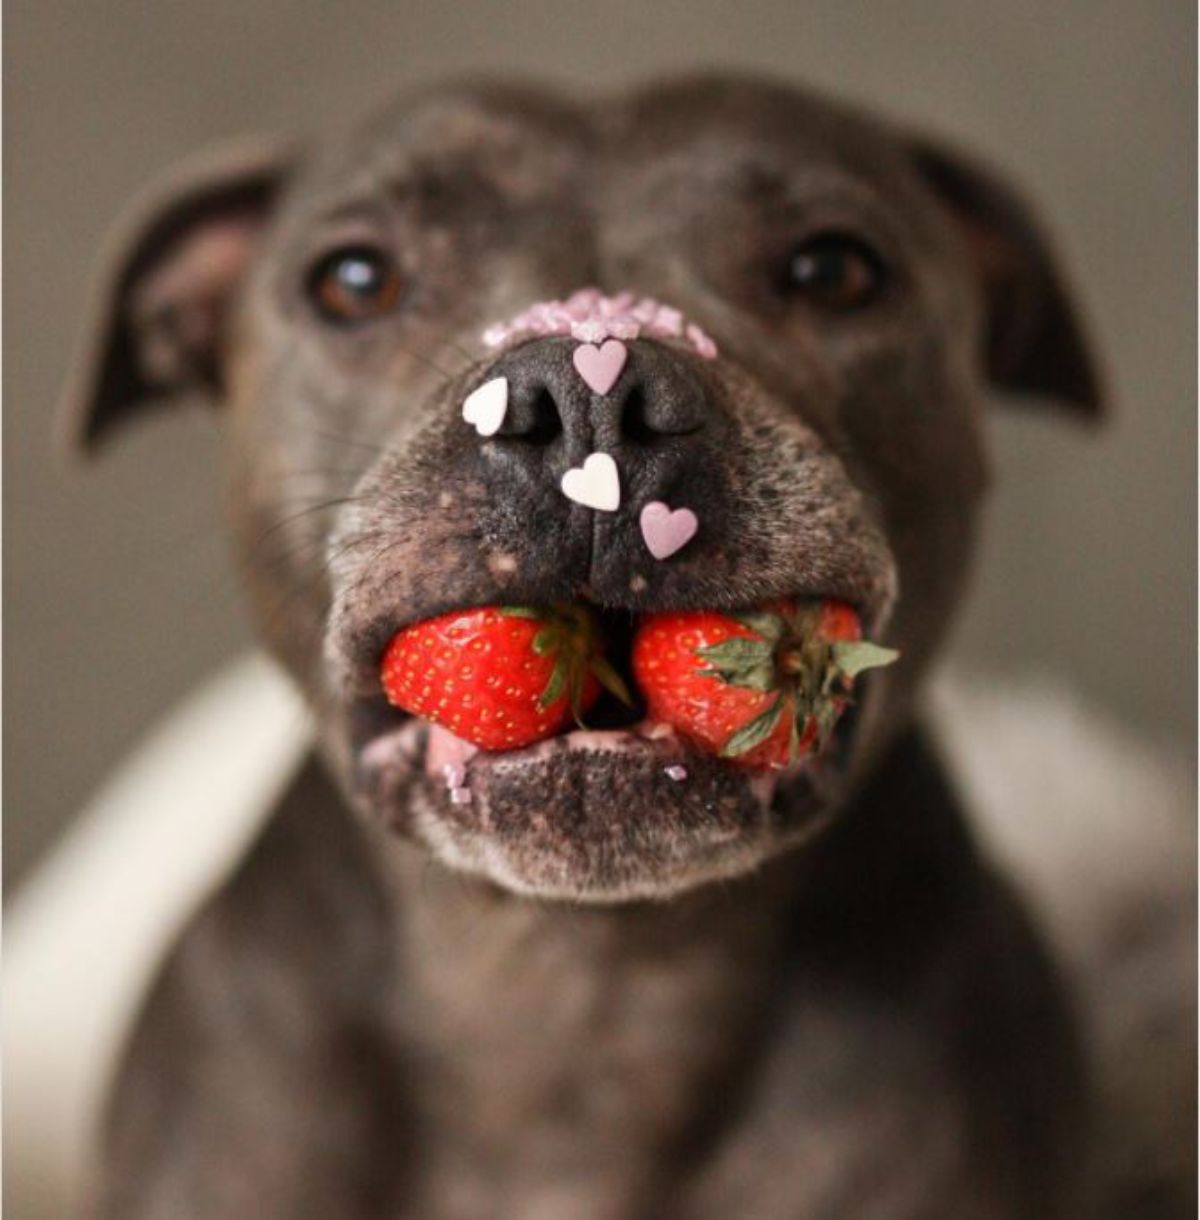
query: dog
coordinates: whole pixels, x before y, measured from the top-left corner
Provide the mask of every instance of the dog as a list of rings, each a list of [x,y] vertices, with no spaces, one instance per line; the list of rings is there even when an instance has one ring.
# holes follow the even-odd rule
[[[1027,204],[992,172],[935,139],[792,87],[729,75],[695,75],[602,100],[490,80],[412,92],[362,125],[310,145],[244,146],[186,169],[140,205],[115,247],[67,418],[72,443],[94,450],[144,407],[201,395],[218,405],[235,553],[261,640],[307,696],[318,743],[244,863],[188,928],[161,973],[115,1082],[93,1203],[96,1217],[520,1217],[525,1220],[643,1217],[1051,1217],[1093,1214],[1100,1176],[1092,1148],[1090,1071],[1071,996],[1011,883],[984,857],[918,714],[918,695],[963,593],[988,480],[987,398],[994,389],[1099,418],[1103,394],[1071,296]],[[826,758],[770,784],[673,740],[645,740],[626,726],[469,759],[470,802],[454,802],[426,758],[432,734],[381,697],[379,658],[400,628],[465,605],[589,603],[618,642],[642,613],[673,609],[737,610],[808,595],[848,601],[900,661],[865,678]],[[662,303],[709,346],[641,333],[609,395],[582,393],[567,333],[516,333],[506,320],[584,289]],[[646,554],[636,510],[653,500],[696,506],[698,534],[668,561]],[[621,505],[605,513],[564,496],[560,479],[598,450],[620,467]],[[509,386],[505,426],[485,437],[462,418],[464,399],[500,376]],[[688,781],[664,779],[664,763],[683,759]]]

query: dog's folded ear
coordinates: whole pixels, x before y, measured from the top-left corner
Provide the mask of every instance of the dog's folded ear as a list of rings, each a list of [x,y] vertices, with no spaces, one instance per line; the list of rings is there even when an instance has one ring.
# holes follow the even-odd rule
[[[85,322],[86,329],[60,408],[59,426],[64,441],[70,449],[92,451],[120,421],[151,401],[193,393],[219,398],[222,391],[221,351],[231,308],[274,202],[293,165],[293,150],[271,143],[245,142],[214,151],[182,166],[133,203],[111,239]]]
[[[1101,380],[1070,293],[1050,251],[1048,240],[1027,204],[994,173],[946,146],[919,138],[911,142],[912,155],[920,175],[955,219],[982,282],[986,314],[986,348],[983,357],[989,381],[1004,391],[1054,397],[1096,420],[1104,413]]]

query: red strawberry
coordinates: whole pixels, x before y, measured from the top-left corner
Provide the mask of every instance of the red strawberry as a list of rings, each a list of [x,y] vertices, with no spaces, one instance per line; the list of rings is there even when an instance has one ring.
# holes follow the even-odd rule
[[[752,767],[783,767],[823,748],[848,700],[854,678],[864,670],[892,663],[898,653],[861,640],[861,624],[855,610],[844,603],[828,601],[803,603],[779,602],[753,613],[731,616],[713,612],[664,613],[647,616],[634,639],[632,667],[652,719],[666,723],[708,750]]]
[[[573,715],[577,721],[595,701],[603,684],[628,702],[622,681],[604,659],[594,618],[584,607],[563,605],[549,610],[492,606],[456,611],[418,623],[398,633],[388,646],[381,665],[381,679],[389,703],[442,725],[459,737],[486,750],[505,750],[527,745],[555,734]]]

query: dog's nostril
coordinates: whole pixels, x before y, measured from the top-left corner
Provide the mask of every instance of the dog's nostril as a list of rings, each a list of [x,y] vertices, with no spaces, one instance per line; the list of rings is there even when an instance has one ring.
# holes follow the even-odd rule
[[[622,433],[629,439],[639,443],[648,443],[660,435],[659,431],[652,426],[647,416],[647,402],[643,387],[639,384],[630,389],[622,408],[621,425]]]
[[[649,444],[666,437],[686,435],[696,431],[702,426],[694,411],[671,398],[652,398],[642,383],[637,383],[629,390],[621,409],[621,429],[624,436],[635,443]]]
[[[560,413],[554,397],[547,388],[543,388],[535,397],[531,406],[531,423],[523,438],[530,443],[544,445],[550,443],[561,434],[563,427]]]
[[[499,434],[507,439],[518,440],[534,445],[549,445],[563,432],[563,425],[557,402],[549,388],[543,386],[529,398],[512,409]]]

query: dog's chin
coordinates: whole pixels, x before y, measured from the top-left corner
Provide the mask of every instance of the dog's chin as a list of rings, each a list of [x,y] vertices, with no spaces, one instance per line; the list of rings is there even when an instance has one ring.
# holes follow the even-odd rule
[[[362,710],[354,750],[356,803],[368,819],[421,842],[443,865],[487,879],[508,891],[544,899],[601,902],[664,899],[704,884],[741,875],[817,832],[837,809],[857,718],[849,712],[825,752],[782,771],[755,771],[701,753],[665,726],[646,721],[620,729],[574,731],[523,749],[494,754],[476,750],[439,727],[376,706]]]

